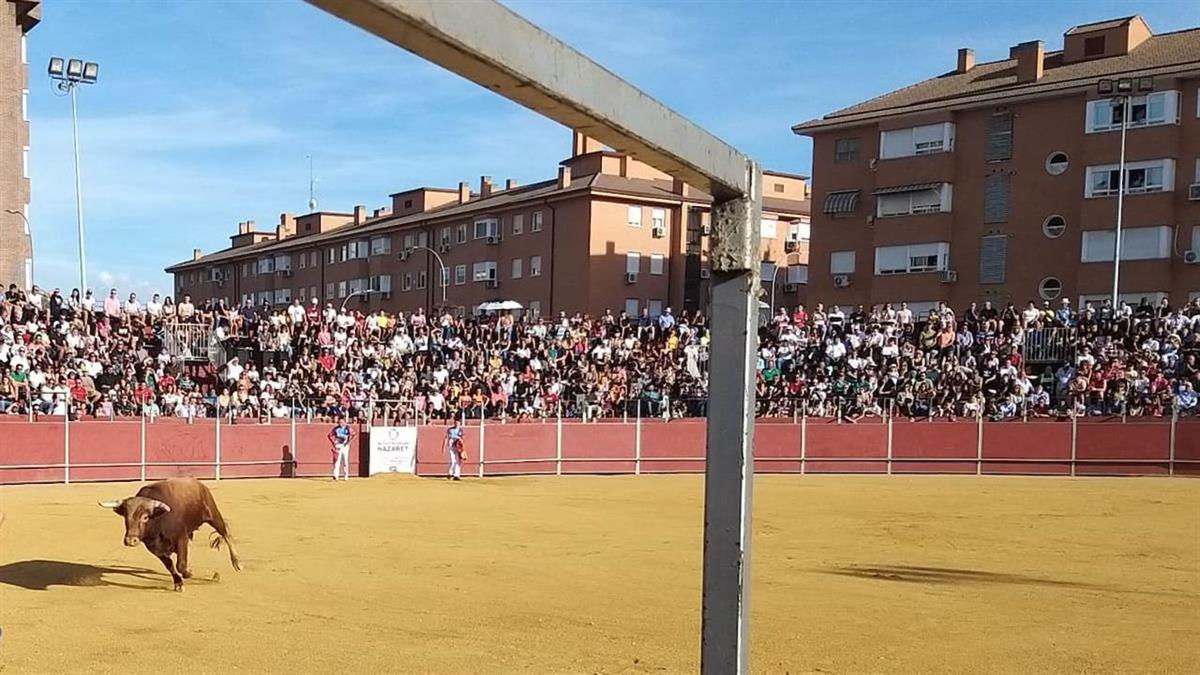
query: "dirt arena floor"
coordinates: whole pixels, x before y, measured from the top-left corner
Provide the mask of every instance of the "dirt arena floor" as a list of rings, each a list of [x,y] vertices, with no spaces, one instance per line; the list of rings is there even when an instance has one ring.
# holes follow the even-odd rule
[[[94,502],[133,494],[134,484],[8,487],[0,489],[0,507],[8,516],[0,532],[0,673],[680,673],[697,672],[701,550],[701,476],[522,478],[446,481],[388,476],[339,484],[315,480],[246,480],[210,484],[238,540],[245,570],[234,573],[225,554],[206,547],[208,527],[197,533],[187,591],[175,594],[162,567],[144,548],[124,549],[122,520]],[[1197,673],[1200,665],[1200,481],[1180,479],[760,476],[757,481],[752,604],[754,672],[774,673]]]

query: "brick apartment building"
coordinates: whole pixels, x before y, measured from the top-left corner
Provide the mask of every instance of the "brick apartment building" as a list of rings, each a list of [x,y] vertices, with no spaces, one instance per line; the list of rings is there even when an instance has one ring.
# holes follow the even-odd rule
[[[1101,78],[1152,78],[1152,91],[1136,93],[1130,107],[1120,280],[1121,298],[1182,301],[1200,292],[1200,158],[1200,29],[1155,35],[1140,16],[1073,27],[1065,33],[1062,50],[1047,52],[1041,40],[1018,44],[1004,60],[976,64],[972,49],[960,49],[954,70],[794,127],[794,133],[813,137],[814,212],[808,294],[814,300],[846,305],[907,301],[919,311],[942,299],[958,309],[972,301],[1014,302],[1100,299],[1111,295],[1117,203],[1122,108],[1097,92]]]
[[[30,189],[28,174],[29,146],[29,129],[27,109],[28,93],[28,73],[26,53],[26,35],[40,20],[39,2],[32,0],[0,0],[0,283],[5,288],[14,283],[25,289],[33,283],[33,255],[32,240],[27,224]]]
[[[260,232],[252,221],[240,224],[229,248],[172,265],[165,270],[175,277],[175,297],[222,298],[229,302],[283,305],[297,298],[307,303],[313,298],[362,311],[432,309],[445,306],[469,313],[485,302],[513,300],[534,313],[625,311],[635,314],[646,308],[655,316],[663,309],[705,309],[708,295],[707,238],[710,197],[635,159],[612,152],[588,137],[574,133],[571,157],[560,163],[557,178],[521,187],[510,180],[502,187],[483,176],[475,191],[465,182],[455,189],[420,187],[392,194],[390,207],[369,212],[361,205],[349,213],[283,214],[274,229]],[[765,299],[774,279],[776,304],[792,305],[800,301],[807,278],[809,195],[805,177],[764,171],[763,268]],[[442,301],[438,255],[447,268],[446,302]]]

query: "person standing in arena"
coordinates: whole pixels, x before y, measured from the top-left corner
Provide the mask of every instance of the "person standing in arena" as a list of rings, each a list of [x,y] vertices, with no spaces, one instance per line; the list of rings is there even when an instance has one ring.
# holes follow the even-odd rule
[[[328,437],[331,443],[331,450],[334,456],[333,473],[334,481],[338,480],[339,468],[341,469],[345,480],[349,480],[349,457],[350,443],[354,435],[354,431],[350,425],[347,418],[344,414],[339,417],[338,422],[329,433]]]
[[[461,480],[461,467],[466,458],[464,447],[464,430],[458,419],[454,418],[444,440],[444,449],[448,453],[450,461],[447,478],[456,481]]]

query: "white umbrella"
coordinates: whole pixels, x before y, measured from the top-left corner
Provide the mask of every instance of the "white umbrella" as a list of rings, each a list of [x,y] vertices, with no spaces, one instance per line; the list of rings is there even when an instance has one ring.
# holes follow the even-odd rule
[[[523,306],[518,302],[510,300],[505,300],[503,301],[495,301],[483,303],[478,307],[482,311],[491,311],[514,310],[523,309]]]

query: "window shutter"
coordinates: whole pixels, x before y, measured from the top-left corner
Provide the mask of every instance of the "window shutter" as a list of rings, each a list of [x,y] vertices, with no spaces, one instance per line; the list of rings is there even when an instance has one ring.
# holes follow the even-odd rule
[[[980,250],[980,284],[1000,284],[1006,281],[1006,268],[1008,235],[991,235],[982,238]]]
[[[985,224],[1003,223],[1008,221],[1010,208],[1010,176],[1005,173],[997,173],[985,177],[984,194],[984,216],[983,220]]]
[[[994,113],[989,120],[987,131],[987,140],[985,154],[985,161],[995,161],[1012,159],[1012,151],[1013,122],[1012,113]]]

